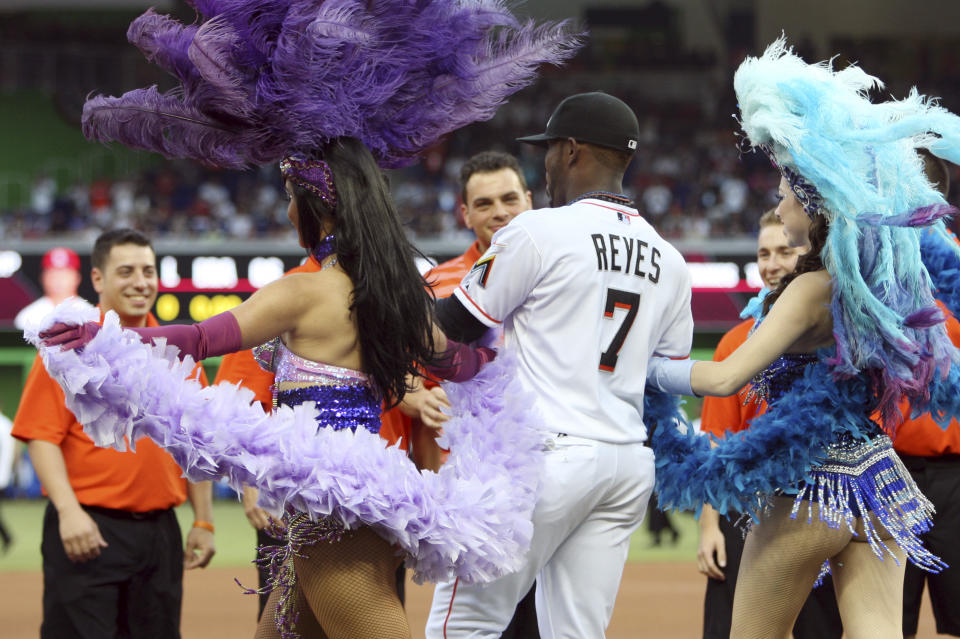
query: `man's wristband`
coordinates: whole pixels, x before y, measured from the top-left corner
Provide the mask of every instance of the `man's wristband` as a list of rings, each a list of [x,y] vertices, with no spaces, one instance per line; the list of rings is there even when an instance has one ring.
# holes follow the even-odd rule
[[[195,520],[192,525],[193,528],[201,528],[207,530],[212,533],[216,532],[213,524],[209,522],[201,520]]]

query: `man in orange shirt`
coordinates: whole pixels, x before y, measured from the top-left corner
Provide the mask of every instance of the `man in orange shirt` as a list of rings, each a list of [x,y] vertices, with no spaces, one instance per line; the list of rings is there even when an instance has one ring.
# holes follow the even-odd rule
[[[437,298],[450,296],[477,261],[489,248],[493,234],[521,213],[532,208],[532,193],[528,190],[522,169],[514,156],[502,152],[486,151],[470,157],[461,169],[461,212],[466,227],[474,232],[476,239],[464,253],[431,269],[425,276]],[[415,455],[421,466],[436,470],[442,465],[444,452],[435,442],[437,428],[445,417],[437,417],[447,399],[441,388],[428,382],[423,392],[434,396],[415,394],[406,401],[413,403],[422,400],[424,405],[420,410],[421,415],[432,415],[433,421],[425,424],[414,418],[411,430]],[[502,639],[530,639],[539,637],[535,605],[535,584],[518,605],[512,620],[501,636]]]
[[[474,232],[476,239],[463,254],[433,268],[425,275],[437,298],[450,296],[466,274],[489,247],[493,234],[519,214],[532,208],[532,193],[528,190],[522,169],[513,155],[495,151],[486,151],[475,155],[468,159],[461,169],[461,213],[466,227]]]
[[[463,254],[438,265],[426,273],[425,278],[430,285],[436,298],[449,297],[478,260],[489,248],[492,235],[519,214],[532,208],[532,193],[528,190],[520,163],[511,154],[495,151],[484,151],[469,158],[461,169],[461,214],[466,227],[474,232],[476,239]],[[415,457],[420,467],[437,471],[443,462],[444,452],[435,442],[439,427],[446,418],[441,411],[447,399],[441,388],[427,381],[425,388],[408,396],[405,403],[416,407],[419,414],[427,418],[424,422],[412,417],[411,433]]]
[[[708,579],[704,603],[703,639],[725,639],[729,636],[736,579],[744,543],[743,533],[726,517],[721,517],[709,504],[705,504],[700,517],[700,539],[698,551],[698,568]],[[794,270],[801,251],[788,246],[781,223],[772,209],[759,219],[760,231],[758,237],[757,262],[760,276],[766,291],[775,289],[783,276]],[[827,577],[822,585],[814,590],[801,611],[792,633],[798,639],[841,638],[842,628],[831,579]],[[704,397],[701,418],[701,429],[718,437],[747,428],[754,417],[765,409],[765,405],[748,400],[745,388],[731,397]],[[759,310],[759,298],[755,298],[741,316],[750,317],[732,329],[721,338],[714,355],[714,361],[722,361],[745,342],[755,322],[754,309]]]
[[[179,638],[183,570],[207,565],[214,553],[211,493],[210,483],[188,484],[171,456],[147,439],[136,442],[136,453],[96,447],[64,404],[64,396],[59,386],[50,378],[38,356],[29,375],[14,422],[13,435],[26,442],[33,465],[49,499],[43,525],[42,549],[44,580],[42,638],[77,637],[81,638],[132,637]],[[151,311],[157,292],[156,257],[147,237],[133,230],[116,230],[103,233],[94,244],[91,275],[102,312],[116,311],[123,326],[157,326]],[[189,495],[196,517],[184,550],[180,530],[173,508]]]
[[[945,561],[949,567],[939,574],[927,573],[908,563],[904,579],[903,630],[904,639],[913,639],[917,632],[920,606],[925,583],[929,586],[931,603],[938,633],[960,636],[960,609],[956,606],[960,599],[960,507],[960,423],[954,419],[946,430],[939,427],[928,414],[917,419],[907,421],[899,427],[893,442],[894,447],[923,493],[933,504],[936,510],[933,529],[921,537],[925,547]],[[945,199],[949,192],[950,174],[945,163],[928,152],[922,152],[928,178],[937,185]],[[941,305],[947,317],[946,327],[951,341],[960,348],[960,323]],[[905,405],[903,413],[907,416],[909,407]]]
[[[933,529],[922,536],[924,546],[945,561],[949,567],[939,574],[928,573],[908,563],[904,582],[903,629],[904,639],[912,639],[916,636],[922,597],[925,583],[929,586],[930,597],[938,634],[960,636],[960,609],[956,606],[960,600],[960,516],[960,423],[954,419],[945,431],[928,414],[916,419],[907,421],[898,428],[894,442],[894,448],[926,497],[932,502],[936,510]],[[947,330],[952,342],[960,348],[960,322],[947,312]],[[904,407],[905,416],[909,414],[909,406]]]

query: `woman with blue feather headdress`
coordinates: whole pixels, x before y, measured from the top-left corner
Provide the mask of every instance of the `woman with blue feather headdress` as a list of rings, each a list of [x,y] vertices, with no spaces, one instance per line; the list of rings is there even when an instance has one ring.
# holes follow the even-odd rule
[[[695,510],[706,501],[722,513],[737,510],[754,514],[737,581],[731,638],[787,636],[808,592],[824,569],[832,571],[845,631],[852,637],[900,637],[904,559],[935,572],[945,565],[923,547],[918,535],[930,529],[932,508],[894,452],[890,439],[903,419],[897,403],[907,397],[916,413],[930,411],[945,426],[958,411],[959,354],[948,339],[935,295],[956,313],[960,299],[939,272],[958,268],[960,253],[941,219],[954,211],[925,176],[919,148],[956,163],[960,158],[960,119],[913,90],[906,99],[872,103],[867,93],[883,84],[854,65],[836,72],[831,63],[805,64],[780,38],[759,57],[743,61],[734,78],[742,127],[750,145],[765,152],[782,175],[777,211],[791,245],[812,244],[794,272],[765,301],[765,315],[748,341],[722,362],[653,361],[648,384],[671,393],[729,396],[752,380],[752,395],[767,401],[770,410],[753,421],[750,429],[716,441],[674,428],[658,428],[653,444],[657,455],[657,488],[662,504]]]

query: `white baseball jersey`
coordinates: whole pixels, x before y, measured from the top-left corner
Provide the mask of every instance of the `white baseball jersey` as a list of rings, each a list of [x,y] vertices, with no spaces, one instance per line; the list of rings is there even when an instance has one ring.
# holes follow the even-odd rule
[[[490,247],[464,279],[454,294],[477,320],[490,327],[503,325],[506,343],[519,353],[519,378],[538,397],[540,411],[552,432],[613,443],[637,443],[647,439],[642,417],[647,361],[652,354],[681,358],[689,356],[693,331],[690,276],[681,254],[632,208],[588,198],[560,208],[532,210],[521,214],[494,235]]]

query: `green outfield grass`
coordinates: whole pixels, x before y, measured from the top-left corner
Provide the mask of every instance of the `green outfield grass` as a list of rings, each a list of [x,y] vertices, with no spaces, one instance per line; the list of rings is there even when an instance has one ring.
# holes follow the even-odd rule
[[[14,542],[6,554],[0,555],[0,572],[41,570],[40,543],[43,513],[46,507],[46,500],[4,500],[0,506],[0,515],[14,536]],[[239,503],[218,499],[214,505],[217,553],[213,565],[220,567],[240,567],[248,565],[252,558],[255,541],[254,534],[244,515]],[[662,546],[654,547],[645,523],[632,538],[629,557],[630,561],[653,562],[689,561],[695,559],[697,546],[696,523],[689,514],[670,515],[680,534],[677,545],[672,545],[665,534]],[[177,509],[182,529],[186,533],[193,520],[189,505]]]
[[[39,570],[41,565],[40,546],[43,514],[46,507],[46,500],[4,500],[0,506],[0,515],[14,537],[14,542],[7,553],[0,556],[0,571]],[[214,503],[214,521],[216,528],[215,534],[217,551],[215,562],[222,567],[243,565],[252,560],[255,535],[246,519],[239,503],[217,499]],[[194,520],[189,506],[182,506],[176,510],[185,535]]]

